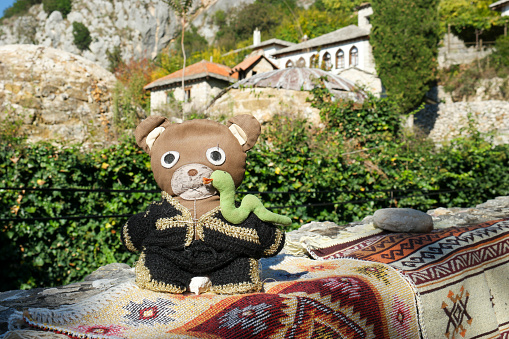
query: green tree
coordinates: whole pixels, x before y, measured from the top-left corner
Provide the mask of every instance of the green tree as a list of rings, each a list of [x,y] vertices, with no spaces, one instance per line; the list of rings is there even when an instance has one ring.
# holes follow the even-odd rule
[[[441,33],[445,33],[450,25],[452,32],[459,36],[463,40],[467,42],[479,41],[480,37],[493,41],[496,37],[502,33],[502,30],[507,18],[501,17],[499,12],[491,10],[488,6],[495,1],[489,0],[441,0],[439,4],[439,12]]]
[[[293,17],[292,12],[295,7],[295,2],[291,0],[285,1],[277,1],[259,0],[251,4],[247,4],[240,6],[229,12],[226,17],[220,12],[214,15],[213,20],[218,23],[223,22],[225,23],[216,34],[215,41],[216,45],[220,48],[228,50],[238,48],[239,44],[246,46],[251,44],[253,31],[257,28],[261,31],[262,37],[269,38],[278,37],[276,31],[280,24],[282,19],[288,17]]]
[[[423,100],[426,93],[430,88],[430,84],[435,80],[437,67],[437,47],[439,39],[438,30],[439,25],[437,12],[438,0],[420,0],[416,1],[392,0],[375,0],[371,2],[373,8],[371,42],[377,71],[389,95],[397,102],[402,112],[406,112],[418,106]]]
[[[89,29],[83,24],[79,22],[73,22],[73,31],[74,43],[81,51],[89,49],[90,44],[92,40],[91,38]]]
[[[186,65],[190,65],[189,58],[194,54],[206,50],[208,47],[208,41],[202,36],[198,33],[198,29],[193,25],[186,31],[186,38],[184,42],[184,46],[186,54],[186,61],[187,59]],[[177,46],[179,47],[175,48],[178,53],[183,53],[181,46]],[[180,40],[182,36],[178,36],[176,40]]]
[[[61,12],[64,18],[66,17],[68,13],[70,13],[72,9],[72,5],[71,0],[44,0],[42,1],[44,10],[47,14],[51,14],[53,11],[57,11]]]

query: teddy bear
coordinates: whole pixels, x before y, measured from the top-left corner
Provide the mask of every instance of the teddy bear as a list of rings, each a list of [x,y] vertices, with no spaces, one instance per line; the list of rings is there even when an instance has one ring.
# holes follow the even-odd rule
[[[136,143],[150,155],[151,167],[155,180],[162,192],[162,199],[150,204],[146,211],[130,217],[123,227],[121,239],[127,249],[140,255],[135,267],[137,285],[142,288],[173,293],[183,293],[189,290],[197,294],[206,290],[220,294],[258,292],[263,288],[260,276],[259,259],[276,255],[284,247],[285,235],[276,224],[289,224],[291,219],[265,210],[253,197],[245,197],[240,205],[232,201],[232,191],[242,183],[245,174],[246,152],[254,146],[261,132],[261,125],[252,115],[238,115],[229,119],[226,125],[207,119],[199,119],[173,123],[160,116],[150,116],[139,124],[135,131]],[[199,288],[191,287],[198,280],[202,281]]]

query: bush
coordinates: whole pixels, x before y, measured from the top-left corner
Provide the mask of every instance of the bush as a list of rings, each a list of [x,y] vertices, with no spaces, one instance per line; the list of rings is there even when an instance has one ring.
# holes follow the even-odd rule
[[[118,134],[123,134],[126,129],[133,129],[142,119],[146,117],[146,112],[150,111],[150,93],[142,88],[152,80],[156,65],[148,59],[142,59],[140,60],[131,60],[126,63],[120,62],[115,71],[115,75],[118,80],[113,92],[113,101],[114,123]]]
[[[48,15],[52,13],[53,11],[57,11],[61,12],[61,13],[64,18],[70,13],[72,9],[72,5],[71,0],[42,0],[43,8],[43,9]]]
[[[26,132],[23,126],[23,119],[26,114],[19,114],[16,110],[9,106],[4,107],[0,106],[2,107],[2,111],[0,111],[0,143],[8,146],[9,147],[15,147],[21,145],[25,141],[26,137]]]
[[[116,70],[123,62],[121,54],[121,50],[120,46],[115,46],[111,52],[109,49],[106,51],[106,55],[109,63],[108,70],[111,72],[115,72]]]
[[[355,141],[362,146],[375,146],[385,139],[391,139],[398,135],[400,125],[399,120],[398,108],[396,102],[389,98],[376,98],[369,92],[367,98],[362,104],[349,100],[341,100],[333,101],[328,90],[323,86],[323,79],[319,79],[320,85],[315,87],[311,92],[312,98],[307,100],[311,102],[312,106],[320,110],[321,121],[326,125],[328,132],[336,135],[340,135],[343,140],[352,142]]]
[[[83,24],[79,22],[73,22],[73,31],[74,43],[76,47],[82,51],[84,50],[88,50],[91,42],[92,40],[91,38],[89,29]]]
[[[127,219],[119,217],[92,219],[78,217],[74,219],[40,220],[16,222],[3,222],[0,234],[0,260],[5,271],[0,286],[1,290],[47,286],[55,286],[81,280],[86,275],[102,265],[114,262],[126,262],[132,264],[135,258],[124,250],[120,240],[120,228]],[[37,144],[15,149],[2,146],[0,150],[0,167],[3,175],[0,183],[1,187],[58,188],[72,188],[155,189],[156,185],[151,175],[148,156],[131,142],[86,154],[76,147],[60,149],[48,144]],[[116,193],[65,191],[30,191],[2,190],[0,213],[0,218],[48,218],[66,216],[115,215],[129,214],[142,211],[159,194],[137,193]]]
[[[505,36],[501,36],[497,38],[495,46],[495,51],[492,55],[493,60],[496,68],[504,67],[505,68],[509,68],[509,37]]]

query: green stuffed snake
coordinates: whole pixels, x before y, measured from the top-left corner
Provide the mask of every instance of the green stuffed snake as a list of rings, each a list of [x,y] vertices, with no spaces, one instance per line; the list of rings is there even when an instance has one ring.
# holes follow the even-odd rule
[[[235,192],[235,187],[234,182],[230,174],[224,171],[213,171],[210,180],[204,179],[204,182],[210,183],[211,182],[213,186],[220,193],[220,200],[221,212],[226,220],[234,224],[239,224],[246,220],[250,213],[252,212],[262,221],[285,225],[291,225],[291,218],[271,212],[265,208],[260,200],[256,196],[249,194],[244,197],[239,207],[235,207],[235,202],[234,198]]]

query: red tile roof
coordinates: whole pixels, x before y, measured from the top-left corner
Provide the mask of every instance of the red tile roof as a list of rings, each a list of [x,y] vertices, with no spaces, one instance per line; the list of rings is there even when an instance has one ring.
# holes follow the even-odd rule
[[[248,57],[245,59],[240,63],[231,69],[230,74],[234,74],[233,75],[238,77],[238,72],[240,71],[244,71],[246,70],[254,64],[258,62],[261,58],[265,58],[267,61],[273,65],[275,69],[279,68],[275,65],[263,55],[255,55]]]
[[[184,81],[192,80],[207,77],[212,77],[227,81],[233,82],[238,79],[234,76],[230,76],[231,68],[227,66],[203,60],[202,61],[186,67],[185,72]],[[144,89],[153,89],[153,88],[167,85],[181,81],[183,69],[182,69],[175,72],[154,81],[145,86]]]

